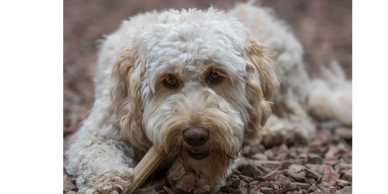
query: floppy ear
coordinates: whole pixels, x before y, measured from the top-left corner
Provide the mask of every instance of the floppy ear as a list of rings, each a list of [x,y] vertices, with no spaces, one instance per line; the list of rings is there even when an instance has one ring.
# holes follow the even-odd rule
[[[251,143],[255,143],[260,139],[259,132],[266,122],[268,118],[271,114],[271,105],[275,97],[276,92],[279,86],[279,83],[274,65],[271,59],[266,54],[264,46],[257,40],[248,35],[248,44],[245,52],[247,53],[246,60],[246,94],[250,104],[253,108],[249,109],[250,120],[246,127],[244,135],[244,142]]]
[[[112,84],[110,93],[115,113],[120,121],[121,132],[126,136],[133,145],[143,150],[146,150],[153,145],[146,136],[142,128],[142,115],[143,111],[141,99],[141,79],[145,66],[135,49],[126,48],[121,50],[119,56],[115,61],[113,67],[111,77]]]

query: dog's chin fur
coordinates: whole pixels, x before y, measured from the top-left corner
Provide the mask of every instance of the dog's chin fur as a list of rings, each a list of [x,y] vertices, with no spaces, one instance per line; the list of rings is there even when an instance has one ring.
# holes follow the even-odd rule
[[[263,127],[264,142],[268,145],[298,139],[307,140],[312,137],[314,129],[307,115],[306,105],[308,77],[302,66],[302,48],[283,23],[275,19],[268,10],[248,4],[243,4],[226,13],[213,8],[203,11],[192,9],[179,11],[171,10],[160,13],[154,12],[140,14],[123,23],[117,31],[107,37],[101,44],[95,80],[96,86],[95,102],[91,113],[72,139],[66,155],[69,161],[66,165],[67,172],[76,177],[79,193],[107,193],[124,192],[131,186],[132,172],[134,165],[150,147],[154,146],[159,151],[169,153],[168,159],[172,164],[167,174],[168,179],[173,187],[186,193],[214,193],[224,184],[226,175],[230,172],[244,143],[256,143],[260,141],[260,131]],[[184,130],[192,127],[199,127],[208,130],[209,138],[202,146],[194,147],[205,155],[197,158],[187,152],[195,148],[184,142],[182,135]],[[213,82],[209,81],[210,72],[216,72],[223,78],[219,81]],[[175,78],[176,84],[172,86],[167,86],[164,80],[171,76]],[[271,106],[274,101],[276,115],[271,115]],[[282,85],[279,90],[278,71]],[[271,122],[264,126],[269,117]],[[268,45],[268,52],[263,44]]]
[[[227,174],[227,170],[234,159],[230,158],[227,154],[218,150],[213,150],[210,155],[206,158],[201,160],[197,160],[190,158],[186,152],[182,150],[179,157],[175,161],[172,166],[167,176],[170,183],[174,188],[187,192],[204,193],[215,193],[224,182],[222,181]]]
[[[226,175],[227,171],[229,165],[231,160],[235,159],[228,154],[219,150],[210,150],[210,155],[206,158],[201,160],[197,160],[190,157],[185,150],[181,150],[180,156],[182,159],[183,164],[182,164],[184,168],[195,173],[199,175],[203,175],[207,177],[223,177]]]

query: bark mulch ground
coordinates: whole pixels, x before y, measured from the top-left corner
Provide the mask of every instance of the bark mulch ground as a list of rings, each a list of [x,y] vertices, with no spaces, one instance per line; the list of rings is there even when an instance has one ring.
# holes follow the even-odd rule
[[[308,143],[282,145],[266,148],[260,144],[249,146],[245,146],[242,151],[242,156],[240,159],[240,164],[226,180],[226,185],[220,189],[217,193],[259,194],[280,194],[284,193],[289,194],[301,194],[312,193],[316,194],[333,193],[339,194],[352,193],[352,129],[340,126],[334,127],[329,126],[318,130],[313,140]],[[137,193],[143,193],[174,194],[176,193],[167,182],[166,177],[159,179],[150,179],[139,189]],[[64,171],[64,193],[68,194],[75,193],[76,188]]]

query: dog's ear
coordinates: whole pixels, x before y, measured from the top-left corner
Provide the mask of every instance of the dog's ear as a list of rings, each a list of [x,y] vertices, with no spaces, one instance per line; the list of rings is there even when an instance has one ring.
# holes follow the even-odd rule
[[[120,121],[121,132],[126,136],[133,145],[141,149],[145,150],[153,145],[146,136],[142,128],[142,111],[143,113],[141,98],[141,79],[145,66],[143,60],[139,59],[136,49],[127,48],[123,48],[114,63],[111,76],[111,93],[110,93],[115,113]]]
[[[246,126],[244,136],[244,142],[250,143],[254,143],[260,140],[259,132],[266,122],[268,118],[271,114],[271,105],[275,97],[276,92],[279,86],[279,83],[274,65],[271,59],[267,55],[264,46],[256,39],[248,35],[248,44],[245,53],[247,54],[246,71],[246,92],[247,98],[252,107],[249,111],[250,119],[249,123]]]

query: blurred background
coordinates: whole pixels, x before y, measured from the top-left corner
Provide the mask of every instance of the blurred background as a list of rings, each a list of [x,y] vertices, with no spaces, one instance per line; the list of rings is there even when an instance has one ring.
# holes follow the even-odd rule
[[[96,41],[102,39],[104,35],[111,33],[118,28],[121,22],[138,13],[151,10],[194,8],[204,9],[212,5],[217,8],[226,9],[232,8],[234,4],[246,1],[226,0],[162,0],[117,0],[113,1],[103,0],[65,0],[64,5],[64,67],[64,138],[74,132],[85,117],[93,102],[94,87],[92,78],[97,57]],[[331,60],[337,60],[344,69],[348,78],[352,78],[352,0],[328,0],[322,1],[300,0],[263,0],[255,2],[264,6],[273,8],[278,17],[288,23],[297,38],[302,44],[305,52],[304,57],[305,68],[313,79],[319,75],[318,65],[327,64]]]

